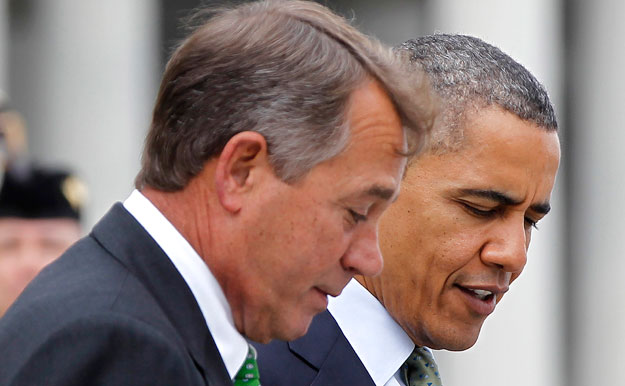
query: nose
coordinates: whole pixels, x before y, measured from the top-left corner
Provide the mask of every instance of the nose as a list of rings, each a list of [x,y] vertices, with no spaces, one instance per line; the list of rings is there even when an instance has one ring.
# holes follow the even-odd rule
[[[527,236],[523,221],[520,226],[509,221],[504,224],[498,224],[496,231],[488,240],[481,250],[481,257],[483,262],[488,265],[495,265],[504,271],[514,274],[520,274],[526,264],[527,258]]]
[[[378,275],[382,271],[383,265],[383,261],[379,246],[378,239],[377,225],[369,224],[355,232],[353,241],[348,248],[342,259],[342,264],[344,269],[351,272],[355,275],[372,276]]]
[[[41,250],[36,247],[23,247],[18,256],[19,266],[16,273],[16,277],[25,285],[32,280],[49,261],[49,260]]]

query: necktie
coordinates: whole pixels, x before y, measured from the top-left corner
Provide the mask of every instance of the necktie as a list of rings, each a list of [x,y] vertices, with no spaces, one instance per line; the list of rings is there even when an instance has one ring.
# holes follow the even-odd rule
[[[442,386],[442,383],[436,364],[432,355],[428,350],[422,347],[416,347],[401,368],[401,374],[407,386]]]
[[[248,354],[243,365],[239,371],[236,375],[234,379],[234,386],[261,386],[259,378],[259,374],[257,362],[257,354],[255,349],[250,345]]]

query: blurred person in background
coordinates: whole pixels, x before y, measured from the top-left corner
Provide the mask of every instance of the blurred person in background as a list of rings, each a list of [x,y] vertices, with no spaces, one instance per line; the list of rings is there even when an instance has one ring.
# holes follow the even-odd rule
[[[32,167],[19,173],[9,169],[5,174],[4,182],[0,190],[0,318],[25,287],[37,274],[42,268],[58,257],[72,244],[79,239],[81,233],[80,222],[80,214],[84,199],[84,185],[74,176],[64,171]]]
[[[328,385],[435,386],[443,384],[429,349],[466,350],[475,344],[483,323],[524,268],[532,231],[550,209],[550,199],[560,159],[560,149],[554,110],[542,85],[521,65],[495,47],[470,36],[439,34],[408,41],[397,48],[398,54],[427,75],[438,113],[427,149],[409,161],[399,197],[380,221],[380,244],[385,263],[381,275],[368,278],[356,276],[339,297],[331,300],[327,311],[314,318],[307,336],[289,343],[276,341],[268,345],[257,345],[262,379],[272,386]]]
[[[0,318],[26,286],[42,268],[59,256],[81,236],[80,216],[86,195],[86,188],[78,178],[63,170],[56,170],[33,165],[28,158],[26,129],[23,118],[15,109],[11,108],[5,95],[0,96]]]
[[[158,92],[135,189],[124,202],[115,204],[90,233],[35,278],[0,321],[0,384],[25,385],[230,385],[258,385],[255,352],[245,340],[295,339],[305,333],[314,315],[326,309],[328,297],[338,295],[353,276],[378,274],[382,267],[376,224],[397,195],[407,155],[421,143],[430,115],[423,89],[407,86],[405,76],[391,51],[357,31],[340,17],[313,1],[260,1],[217,10],[180,45],[168,63]]]

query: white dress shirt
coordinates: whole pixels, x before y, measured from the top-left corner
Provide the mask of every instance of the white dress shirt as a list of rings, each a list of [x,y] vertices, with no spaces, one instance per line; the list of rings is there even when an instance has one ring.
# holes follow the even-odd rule
[[[332,315],[373,380],[376,386],[406,386],[400,377],[399,369],[414,349],[415,345],[408,336],[376,298],[356,280],[352,278],[339,297],[329,299],[328,309]]]
[[[235,328],[230,307],[220,286],[206,264],[188,242],[155,206],[143,195],[135,189],[123,204],[126,209],[134,217],[156,242],[170,259],[189,287],[197,302],[229,374],[232,379],[243,364],[249,348],[248,344],[243,336]]]

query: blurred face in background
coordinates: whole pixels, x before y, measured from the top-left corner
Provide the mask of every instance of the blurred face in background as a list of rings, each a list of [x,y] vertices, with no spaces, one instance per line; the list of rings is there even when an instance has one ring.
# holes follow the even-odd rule
[[[0,218],[0,315],[1,317],[26,286],[37,274],[41,269],[59,256],[80,237],[80,228],[78,222],[72,219],[38,219]]]

